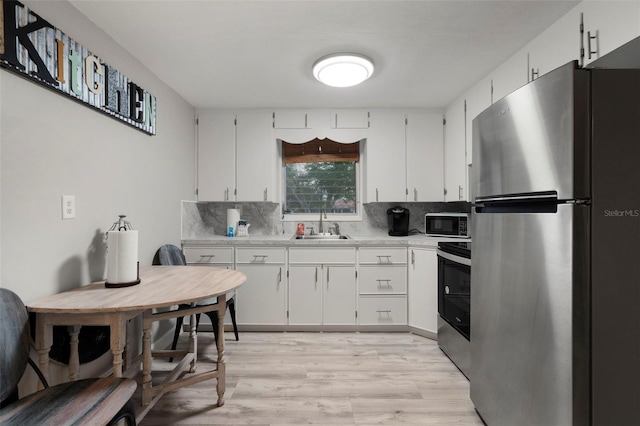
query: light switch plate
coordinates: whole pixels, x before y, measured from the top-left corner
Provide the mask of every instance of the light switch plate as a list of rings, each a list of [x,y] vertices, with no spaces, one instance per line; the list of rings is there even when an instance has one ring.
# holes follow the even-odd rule
[[[75,200],[75,196],[71,195],[62,195],[62,219],[73,219],[76,217]]]

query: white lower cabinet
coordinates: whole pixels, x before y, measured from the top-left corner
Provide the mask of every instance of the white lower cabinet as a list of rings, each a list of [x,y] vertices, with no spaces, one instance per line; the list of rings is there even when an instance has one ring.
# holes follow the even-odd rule
[[[237,323],[243,325],[286,325],[286,291],[285,270],[286,248],[236,248],[236,269],[246,275],[247,279],[237,290],[236,311]]]
[[[216,267],[230,269],[234,269],[234,249],[231,247],[219,247],[197,246],[185,246],[182,250],[188,265],[200,265],[206,267]],[[200,315],[199,327],[206,324],[211,325],[211,321],[207,315]],[[224,324],[232,324],[229,310],[227,310],[225,316]],[[236,293],[235,291],[230,294],[227,294],[227,298],[234,297]]]
[[[356,294],[355,248],[333,248],[329,249],[315,248],[290,248],[289,253],[289,271],[288,275],[289,291],[288,315],[290,325],[355,325]]]
[[[438,314],[437,291],[438,263],[437,258],[436,247],[430,248],[409,248],[409,252],[410,262],[408,270],[409,292],[409,326],[425,331],[435,336],[437,333],[437,320]]]
[[[359,299],[358,318],[359,325],[407,325],[407,299],[406,295],[388,295],[383,297],[374,295],[360,295]]]
[[[236,317],[238,325],[253,326],[312,326],[409,326],[435,336],[437,332],[437,256],[435,247],[406,248],[402,247],[289,247],[239,247],[185,246],[183,250],[188,264],[209,267],[234,268],[245,274],[247,279],[236,291]],[[230,323],[228,313],[224,323]],[[206,324],[207,318],[201,318]]]
[[[318,325],[322,323],[322,266],[289,266],[289,274],[288,278],[289,286],[289,306],[288,310],[289,324],[294,325]]]
[[[406,266],[407,256],[406,248],[382,247],[364,247],[359,249],[359,269],[358,286],[359,290],[358,305],[358,325],[407,325],[407,270]]]
[[[354,325],[356,322],[356,271],[355,266],[335,265],[335,266],[323,266],[323,325]]]
[[[187,264],[192,265],[197,265],[202,264],[220,267],[229,269],[233,269],[234,259],[234,249],[231,247],[218,247],[196,246],[184,246],[183,251]]]

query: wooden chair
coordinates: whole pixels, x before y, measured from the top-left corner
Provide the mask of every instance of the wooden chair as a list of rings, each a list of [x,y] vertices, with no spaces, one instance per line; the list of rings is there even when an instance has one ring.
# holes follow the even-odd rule
[[[152,265],[186,265],[186,259],[181,249],[174,245],[168,244],[159,248],[154,256]],[[235,293],[227,295],[226,307],[229,311],[236,341],[239,340],[235,314]],[[176,326],[174,334],[174,338],[172,344],[172,350],[176,349],[178,338],[184,321],[184,317],[178,317],[176,320]],[[217,311],[204,312],[210,318],[213,328],[213,330],[216,341],[218,337],[218,320]],[[203,301],[198,303],[199,306],[216,303],[216,298]],[[187,304],[179,305],[178,309],[183,309],[191,307]],[[196,331],[199,323],[200,314],[196,314]]]
[[[137,387],[136,380],[112,377],[77,380],[49,387],[42,373],[37,366],[29,357],[29,353],[31,345],[27,311],[25,306],[17,295],[8,289],[0,288],[0,424],[4,426],[89,424],[94,425],[114,425],[124,419],[128,425],[136,425],[133,403],[131,399]],[[26,369],[27,363],[31,365],[42,382],[45,389],[19,399],[17,386]]]

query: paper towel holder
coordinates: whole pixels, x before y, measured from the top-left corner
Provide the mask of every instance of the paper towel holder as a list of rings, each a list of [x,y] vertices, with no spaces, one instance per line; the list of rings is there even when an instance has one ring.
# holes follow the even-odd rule
[[[136,276],[136,280],[128,282],[116,283],[111,283],[105,280],[105,288],[120,288],[133,286],[141,283],[139,271],[140,267],[140,262],[138,261],[136,265],[137,269]],[[131,223],[125,220],[126,215],[119,215],[119,219],[113,223],[111,227],[107,232],[112,231],[126,231],[133,230]]]
[[[130,222],[123,220],[127,216],[125,215],[118,215],[119,219],[117,221],[113,223],[111,227],[107,232],[112,231],[122,231],[133,230],[133,228]]]

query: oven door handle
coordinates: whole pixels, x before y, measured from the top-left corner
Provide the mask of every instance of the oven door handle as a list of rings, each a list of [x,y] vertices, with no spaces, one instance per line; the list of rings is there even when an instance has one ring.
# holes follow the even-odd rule
[[[467,266],[471,266],[471,259],[469,259],[448,253],[438,250],[437,251],[437,255],[443,258],[451,261],[457,263],[462,264]]]

